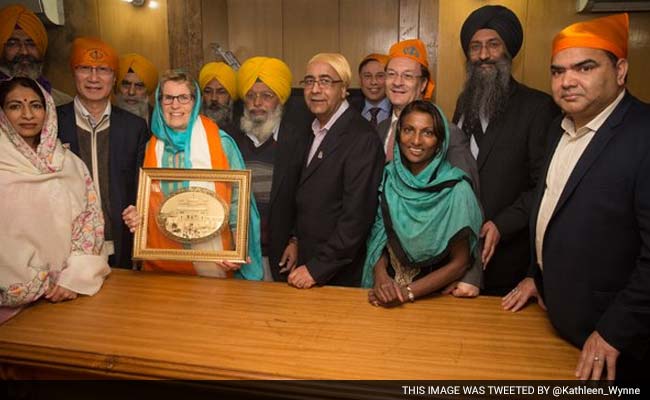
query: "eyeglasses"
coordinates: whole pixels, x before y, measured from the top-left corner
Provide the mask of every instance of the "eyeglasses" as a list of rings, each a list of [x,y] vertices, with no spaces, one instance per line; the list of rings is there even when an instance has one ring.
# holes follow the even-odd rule
[[[113,70],[109,67],[105,66],[97,66],[79,65],[75,67],[75,71],[82,75],[87,76],[91,75],[94,70],[98,76],[107,77],[113,74]]]
[[[416,75],[410,72],[406,72],[400,73],[394,70],[388,70],[386,73],[386,79],[389,80],[394,80],[398,78],[399,77],[404,81],[410,83],[414,82],[416,79],[422,77],[422,75]]]
[[[322,88],[329,88],[334,84],[343,82],[343,80],[335,80],[330,77],[325,76],[317,79],[313,77],[305,77],[303,80],[299,82],[304,88],[309,88],[313,87],[317,83]]]
[[[367,73],[362,74],[362,80],[367,81],[372,81],[373,79],[378,81],[385,80],[386,78],[386,73],[384,72],[379,72],[375,74]]]
[[[187,104],[191,102],[194,98],[194,96],[189,94],[182,94],[180,95],[175,96],[169,95],[162,95],[160,99],[161,103],[165,105],[169,105],[173,104],[174,100],[177,100],[179,104]]]
[[[269,92],[263,92],[259,93],[249,92],[245,95],[245,100],[248,102],[253,102],[257,100],[257,98],[261,98],[261,100],[265,102],[269,102],[273,101],[276,97],[275,93]]]
[[[480,53],[483,48],[486,48],[489,53],[495,53],[502,49],[504,43],[496,39],[492,39],[484,43],[478,42],[474,42],[470,43],[469,48],[469,54],[476,54]]]
[[[9,38],[5,43],[5,47],[10,49],[23,47],[27,49],[33,49],[37,48],[35,43],[32,39],[22,40],[14,38]]]
[[[143,82],[134,82],[126,80],[122,80],[120,84],[123,89],[128,90],[132,88],[133,86],[136,91],[143,91],[147,88]]]

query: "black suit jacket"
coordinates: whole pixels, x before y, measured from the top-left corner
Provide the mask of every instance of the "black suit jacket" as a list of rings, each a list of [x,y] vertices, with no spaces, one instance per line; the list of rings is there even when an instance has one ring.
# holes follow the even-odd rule
[[[109,138],[109,192],[111,207],[110,214],[115,251],[114,255],[109,258],[109,264],[114,267],[132,268],[132,256],[133,236],[122,220],[122,212],[128,205],[135,205],[137,193],[139,169],[142,165],[146,144],[150,135],[145,120],[115,106],[111,107]],[[70,149],[79,156],[79,147],[74,108],[74,103],[69,103],[57,108],[58,126],[59,137],[62,143],[70,143]]]
[[[298,129],[284,117],[278,130],[278,146],[275,156],[269,205],[268,223],[269,235],[269,260],[272,276],[275,281],[286,281],[288,275],[279,273],[280,268],[278,264],[290,237],[293,233],[295,214],[295,196],[306,144],[306,128]],[[240,148],[247,145],[250,140],[239,128],[232,126],[224,126],[223,129],[232,136]]]
[[[480,147],[477,163],[480,186],[479,196],[486,220],[492,220],[500,231],[501,239],[484,273],[485,294],[503,295],[515,286],[526,276],[530,262],[528,229],[529,213],[532,194],[539,178],[548,142],[548,129],[554,118],[559,114],[559,110],[549,95],[521,84],[513,80],[507,105],[502,116],[489,123]],[[453,119],[456,124],[461,116],[457,109]]]
[[[628,93],[596,133],[575,166],[560,197],[545,232],[543,244],[543,271],[539,268],[533,240],[531,246],[537,285],[544,297],[550,319],[559,333],[578,347],[582,347],[587,337],[595,330],[611,345],[621,351],[621,357],[647,358],[650,341],[650,107]],[[530,235],[534,239],[539,208],[545,187],[545,178],[538,187],[531,212]],[[563,132],[558,119],[551,131],[553,135],[552,148],[542,172],[546,176],[551,158]]]
[[[365,243],[378,206],[378,189],[384,165],[384,155],[377,135],[369,123],[357,111],[350,107],[341,115],[328,132],[309,165],[303,168],[296,193],[296,231],[299,242],[299,265],[305,264],[311,275],[319,285],[327,284],[349,286],[359,286],[365,257]],[[313,138],[310,132],[305,154],[309,152]]]

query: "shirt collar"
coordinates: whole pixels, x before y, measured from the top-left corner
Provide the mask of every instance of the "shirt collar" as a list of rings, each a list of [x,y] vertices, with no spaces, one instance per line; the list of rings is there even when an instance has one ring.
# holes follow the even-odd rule
[[[622,100],[626,92],[625,88],[617,97],[617,98],[595,117],[581,128],[576,131],[574,121],[566,115],[561,122],[561,126],[569,136],[577,138],[582,136],[588,133],[597,131],[603,124]]]
[[[323,127],[321,127],[320,122],[316,118],[312,123],[312,129],[315,134],[321,131],[328,131],[340,117],[349,107],[349,104],[347,100],[344,100],[341,104],[337,110]]]
[[[93,127],[98,124],[106,117],[110,118],[111,110],[111,104],[109,100],[107,103],[107,105],[99,120],[95,121],[94,117],[92,115],[83,104],[79,98],[79,96],[75,96],[74,101],[74,107],[79,111],[82,116],[88,120]]]
[[[390,102],[387,97],[384,97],[378,104],[374,105],[369,102],[366,99],[364,103],[365,104],[363,110],[362,109],[362,114],[366,114],[370,112],[368,111],[373,108],[377,107],[386,112],[387,114],[390,113],[391,106]]]

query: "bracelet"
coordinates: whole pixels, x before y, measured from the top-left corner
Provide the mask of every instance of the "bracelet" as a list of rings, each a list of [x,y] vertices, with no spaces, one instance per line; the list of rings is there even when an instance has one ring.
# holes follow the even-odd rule
[[[408,298],[410,302],[414,302],[415,300],[415,296],[412,290],[409,285],[406,286],[407,294]]]

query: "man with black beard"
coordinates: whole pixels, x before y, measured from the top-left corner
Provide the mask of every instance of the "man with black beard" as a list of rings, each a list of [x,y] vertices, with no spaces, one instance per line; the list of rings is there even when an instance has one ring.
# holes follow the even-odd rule
[[[458,100],[453,120],[469,136],[472,153],[476,159],[479,171],[480,197],[486,220],[481,230],[481,237],[485,240],[481,257],[485,269],[483,293],[490,295],[504,295],[526,276],[530,259],[528,224],[531,193],[539,177],[546,145],[548,127],[559,111],[550,96],[517,82],[511,75],[512,59],[517,55],[523,40],[523,31],[519,20],[512,11],[502,6],[484,6],[471,13],[463,24],[461,31],[461,44],[467,59],[467,79],[463,90]]]
[[[158,71],[153,63],[141,55],[134,53],[131,53],[120,56],[119,62],[119,69],[115,91],[115,105],[133,114],[142,118],[146,121],[148,126],[151,126],[151,117],[153,110],[149,102],[150,97],[154,94],[158,83]]]
[[[211,62],[204,65],[201,69],[199,75],[199,85],[202,92],[202,102],[201,113],[205,115],[216,123],[228,133],[232,130],[231,124],[236,124],[233,114],[233,108],[238,95],[236,74],[234,70],[224,62]]]
[[[0,57],[0,79],[3,79],[16,76],[25,77],[35,80],[46,90],[51,94],[57,106],[71,102],[73,98],[62,92],[52,88],[51,83],[42,75],[43,61],[48,42],[47,33],[44,26],[36,15],[30,10],[21,5],[11,5],[0,9],[0,19],[1,23],[0,32],[0,43],[2,50]]]
[[[262,57],[253,57],[243,63],[237,74],[238,96],[243,99],[244,108],[239,127],[223,127],[235,140],[245,161],[246,167],[252,171],[251,187],[260,213],[261,227],[261,239],[264,273],[264,280],[286,280],[287,272],[296,265],[297,255],[290,250],[297,250],[296,239],[291,237],[295,212],[295,193],[303,159],[301,151],[298,131],[289,123],[283,119],[283,108],[290,96],[292,75],[288,66],[282,61],[276,58]]]

